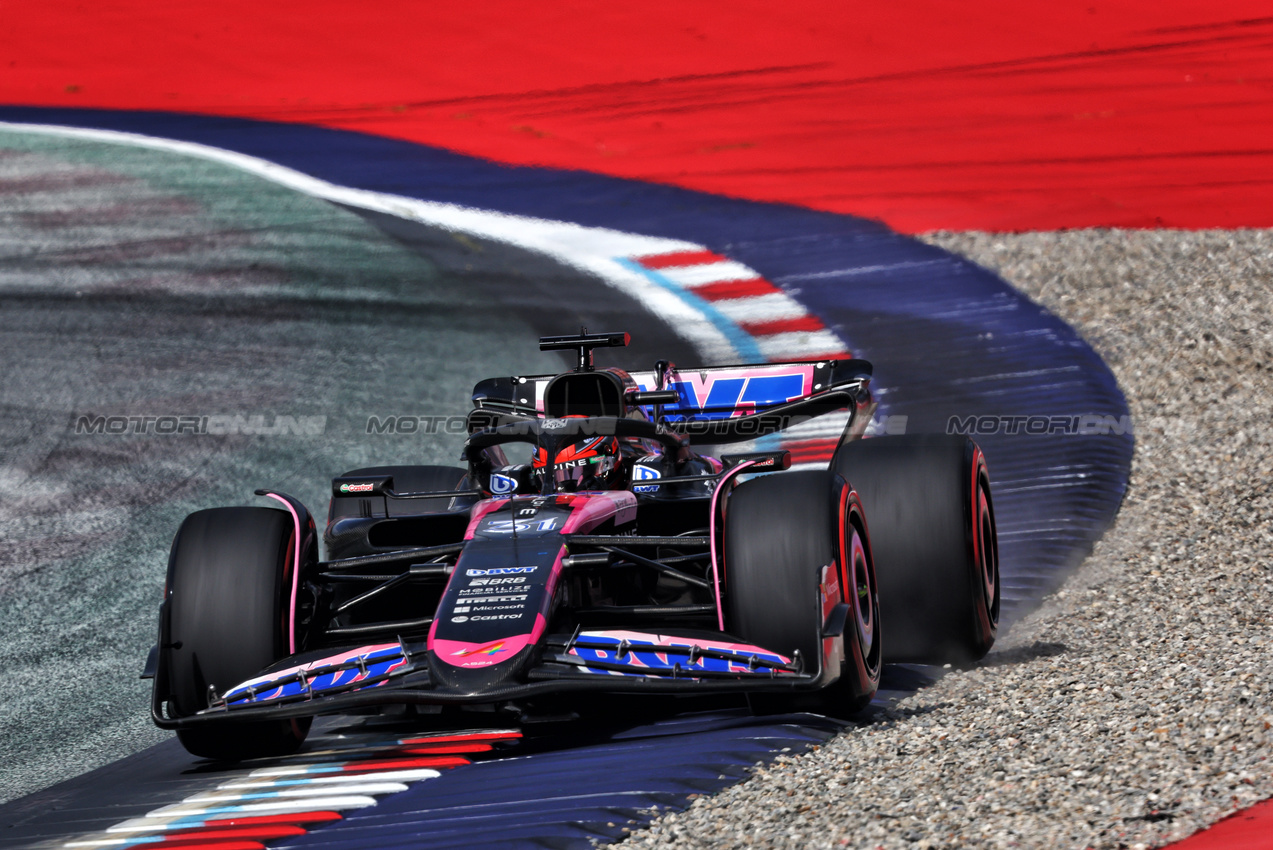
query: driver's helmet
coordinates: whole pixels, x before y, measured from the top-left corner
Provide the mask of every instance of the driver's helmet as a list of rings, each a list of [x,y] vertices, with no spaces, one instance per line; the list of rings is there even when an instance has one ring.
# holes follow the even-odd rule
[[[558,491],[599,490],[615,489],[622,484],[622,471],[620,467],[620,449],[618,440],[611,436],[589,438],[565,447],[558,451],[555,461],[554,473]],[[547,448],[539,447],[532,463],[535,470],[544,470],[547,466]]]

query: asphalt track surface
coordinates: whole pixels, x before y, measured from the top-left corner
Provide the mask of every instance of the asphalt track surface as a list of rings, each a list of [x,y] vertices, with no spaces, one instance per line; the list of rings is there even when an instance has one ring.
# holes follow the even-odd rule
[[[391,455],[432,463],[453,463],[460,439],[365,435],[366,416],[450,414],[477,378],[511,371],[525,353],[492,340],[533,340],[534,332],[510,311],[492,313],[472,291],[351,213],[225,170],[188,163],[176,169],[140,152],[72,143],[62,146],[7,136],[0,166],[6,173],[6,262],[3,280],[5,501],[1,609],[6,623],[3,738],[13,757],[6,765],[2,787],[7,798],[161,739],[134,709],[146,691],[135,677],[153,632],[168,542],[184,514],[205,505],[251,503],[250,489],[260,483],[289,489],[314,506],[326,505],[323,477]],[[280,416],[326,417],[322,435],[115,436],[74,434],[75,416],[144,412],[173,415],[247,414],[272,427]]]
[[[367,416],[451,413],[477,378],[525,369],[525,343],[567,321],[601,326],[641,315],[639,307],[568,268],[516,249],[377,216],[356,215],[217,166],[115,146],[5,134],[7,252],[4,330],[14,356],[6,389],[7,469],[26,473],[7,482],[18,521],[9,531],[2,602],[13,638],[5,644],[11,673],[0,694],[10,712],[5,737],[16,754],[4,776],[6,795],[21,793],[137,750],[165,736],[150,728],[141,710],[146,690],[133,677],[152,637],[152,620],[169,536],[186,512],[209,505],[243,503],[251,485],[275,485],[321,507],[326,474],[395,457],[446,464],[458,453],[459,440],[365,435]],[[79,416],[227,414],[245,414],[249,430],[322,416],[321,434],[135,435],[75,434]],[[941,429],[922,401],[926,392],[948,408],[959,377],[922,358],[894,366],[895,376],[928,374],[927,383],[903,379],[887,404],[912,412],[918,430]],[[877,351],[927,331],[879,314],[848,317],[864,350]],[[650,362],[657,354],[692,363],[696,353],[664,326],[641,320],[633,360]],[[9,809],[20,821],[96,792],[111,770]],[[1061,575],[1009,569],[1017,611]],[[1070,539],[1053,567],[1072,566],[1082,553]],[[171,741],[164,749],[170,767],[189,763]]]

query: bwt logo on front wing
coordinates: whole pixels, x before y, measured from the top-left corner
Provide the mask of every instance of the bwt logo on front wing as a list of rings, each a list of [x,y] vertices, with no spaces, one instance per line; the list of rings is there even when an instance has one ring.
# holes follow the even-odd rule
[[[527,566],[523,567],[513,567],[482,569],[466,569],[466,575],[471,577],[480,576],[493,576],[523,574],[533,573],[537,568],[536,566]]]

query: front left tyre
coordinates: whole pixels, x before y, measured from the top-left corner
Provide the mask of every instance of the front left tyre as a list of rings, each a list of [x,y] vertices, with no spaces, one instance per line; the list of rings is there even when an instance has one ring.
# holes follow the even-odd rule
[[[291,516],[283,511],[255,506],[202,510],[187,517],[175,537],[170,554],[164,622],[161,626],[160,675],[155,685],[165,690],[171,717],[188,717],[208,707],[211,689],[222,694],[289,654],[288,630],[295,530]],[[309,731],[310,719],[250,722],[223,722],[178,729],[177,734],[183,746],[193,755],[224,761],[287,754],[299,749]]]
[[[816,694],[759,695],[752,703],[767,710],[811,709],[838,716],[849,716],[866,707],[879,686],[882,659],[879,622],[880,604],[870,546],[857,497],[843,477],[829,471],[811,470],[764,476],[742,483],[728,497],[724,534],[724,595],[726,630],[741,640],[789,656],[799,650],[806,672],[813,671],[835,640],[827,632],[828,581],[837,585],[844,619],[832,618],[843,638],[843,656],[829,656],[839,667],[836,680]]]

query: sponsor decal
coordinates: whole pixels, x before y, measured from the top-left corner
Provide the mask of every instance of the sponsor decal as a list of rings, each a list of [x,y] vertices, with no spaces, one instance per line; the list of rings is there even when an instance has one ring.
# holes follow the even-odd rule
[[[632,490],[636,493],[655,493],[659,491],[659,484],[639,484],[634,482],[658,480],[662,477],[661,470],[647,464],[643,461],[659,461],[657,456],[643,458],[633,468],[632,477],[633,483]]]
[[[500,614],[498,615],[474,615],[471,619],[474,621],[485,621],[502,620],[519,619],[523,616],[520,614]]]
[[[646,675],[668,673],[678,668],[680,672],[692,676],[696,670],[724,673],[772,673],[773,669],[765,666],[760,662],[785,664],[790,661],[785,657],[756,646],[723,642],[709,642],[701,645],[685,643],[683,638],[627,632],[585,632],[580,636],[586,645],[572,647],[568,652],[587,661],[604,661],[612,664],[619,663],[635,669],[641,669]],[[709,650],[727,657],[715,657],[701,654],[701,650]],[[600,648],[596,643],[610,643],[610,647]]]
[[[528,597],[527,593],[518,595],[483,596],[468,598],[459,601],[466,605],[475,605],[479,603],[500,603],[521,601],[524,602]]]
[[[502,652],[506,651],[506,641],[501,640],[478,647],[467,648],[451,654],[455,657],[465,657],[473,655],[481,655],[492,656]]]
[[[566,428],[569,420],[562,418],[558,419],[544,419],[541,425],[541,430],[560,430]]]
[[[374,483],[357,483],[353,484],[342,484],[339,489],[344,493],[369,493],[373,491],[375,486]]]
[[[633,467],[632,478],[634,482],[656,480],[662,477],[661,472],[655,468],[642,464],[638,464]],[[635,493],[649,493],[658,492],[660,486],[648,484],[634,484],[632,488]]]
[[[756,367],[699,372],[695,374],[679,375],[680,380],[671,381],[665,389],[678,393],[680,400],[679,404],[665,406],[664,411],[671,421],[679,421],[687,415],[694,419],[718,419],[751,414],[755,411],[801,398],[809,391],[812,380],[812,368],[807,366],[787,367]]]
[[[517,512],[518,517],[523,518],[532,518],[538,513],[538,508],[532,506],[530,507],[526,507],[520,508]]]
[[[515,577],[493,578],[483,578],[475,579],[469,583],[469,587],[522,584],[528,580],[523,576],[517,576]],[[487,592],[484,590],[476,592]]]
[[[537,566],[525,566],[523,567],[507,567],[484,569],[466,569],[466,575],[470,577],[511,575],[522,574],[529,574],[535,572]]]
[[[451,618],[451,622],[456,623],[463,623],[469,620],[469,616],[454,616]]]
[[[515,478],[499,473],[492,473],[490,477],[490,491],[494,494],[501,495],[513,493],[517,490],[518,482]]]
[[[524,594],[528,592],[529,588],[525,587],[492,587],[488,586],[480,587],[475,587],[471,586],[460,590],[460,595],[498,595],[507,596],[511,594]]]

